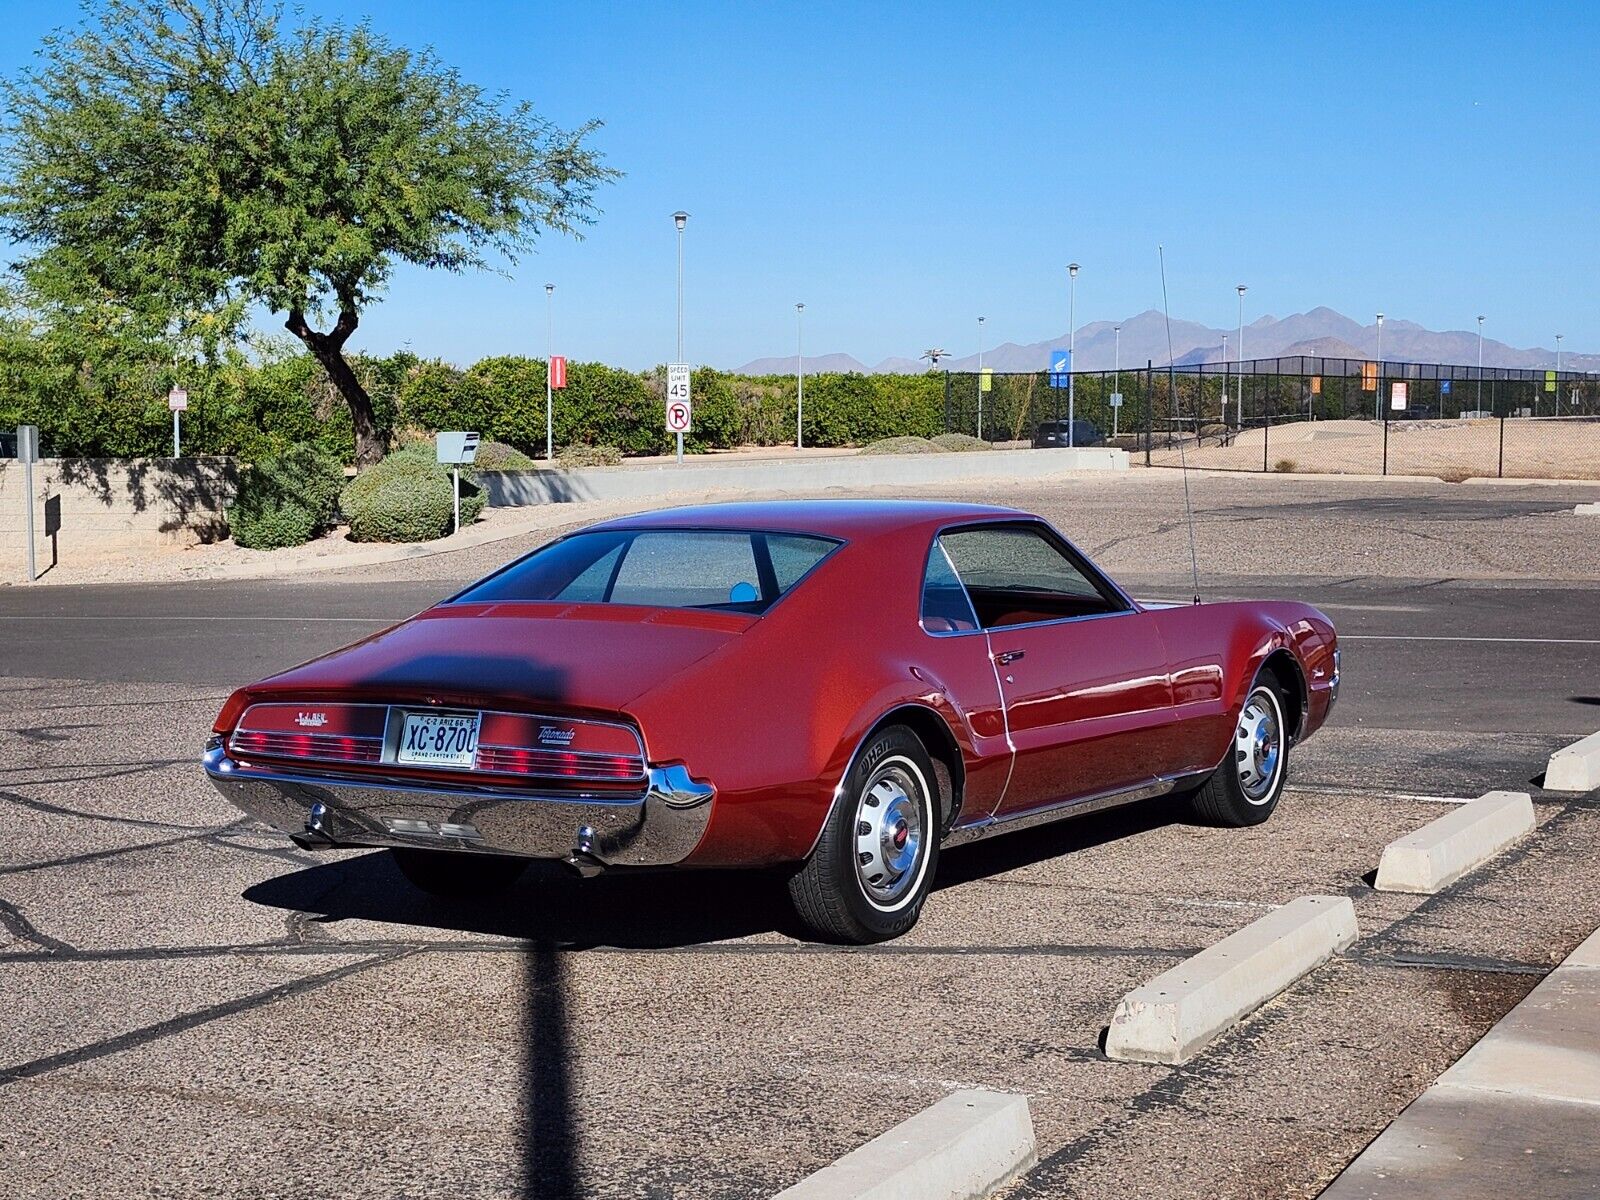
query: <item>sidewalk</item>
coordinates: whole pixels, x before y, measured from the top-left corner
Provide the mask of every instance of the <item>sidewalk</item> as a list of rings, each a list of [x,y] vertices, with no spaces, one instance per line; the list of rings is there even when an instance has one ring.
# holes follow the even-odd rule
[[[1412,1104],[1322,1193],[1322,1200],[1487,1200],[1536,1196],[1544,1200],[1600,1196],[1600,933],[1598,929]]]

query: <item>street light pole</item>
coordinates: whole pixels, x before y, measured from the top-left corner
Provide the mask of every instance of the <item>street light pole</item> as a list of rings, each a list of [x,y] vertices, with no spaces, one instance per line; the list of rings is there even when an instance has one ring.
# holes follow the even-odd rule
[[[803,314],[805,306],[803,302],[797,302],[795,306],[797,317],[797,411],[796,442],[797,450],[803,449],[803,382],[804,378],[803,363]]]
[[[977,319],[978,334],[977,377],[977,435],[980,441],[983,437],[983,385],[984,381],[983,370],[983,328],[986,318],[980,315]]]
[[[1556,373],[1555,388],[1552,415],[1559,415],[1559,404],[1561,383],[1560,379],[1561,363],[1561,345],[1564,335],[1557,332],[1555,336],[1556,354]]]
[[[546,419],[546,462],[553,460],[553,390],[551,370],[551,363],[553,352],[553,298],[554,284],[546,283],[547,304]]]
[[[672,214],[677,233],[677,325],[676,362],[680,364],[684,363],[683,337],[684,321],[684,294],[683,287],[684,265],[684,230],[689,214],[681,210]],[[676,436],[676,456],[679,463],[683,461],[684,449],[684,435],[680,431]]]
[[[1228,361],[1228,335],[1223,334],[1222,357],[1224,369],[1223,384],[1221,400],[1221,422],[1225,427],[1227,423],[1226,414],[1226,404],[1229,397],[1229,382],[1227,369]]]
[[[1114,326],[1114,385],[1113,392],[1120,400],[1120,324]],[[1113,438],[1117,437],[1119,433],[1120,404],[1113,408],[1113,419],[1114,423]]]
[[[1238,299],[1238,329],[1237,356],[1239,369],[1238,373],[1238,396],[1236,406],[1236,422],[1242,430],[1243,359],[1243,299],[1248,286],[1240,283],[1236,288]]]
[[[1377,376],[1375,394],[1375,420],[1380,420],[1383,414],[1381,409],[1384,375],[1381,339],[1384,319],[1384,314],[1380,311],[1376,316],[1376,358]]]
[[[1080,267],[1076,262],[1068,264],[1069,276],[1069,372],[1068,379],[1069,401],[1069,412],[1068,447],[1075,447],[1075,375],[1076,371],[1075,352],[1075,280]]]
[[[1485,318],[1482,314],[1477,316],[1478,336],[1477,364],[1478,368],[1477,395],[1475,406],[1476,411],[1481,414],[1483,410],[1481,401],[1482,393],[1483,347],[1483,325]]]

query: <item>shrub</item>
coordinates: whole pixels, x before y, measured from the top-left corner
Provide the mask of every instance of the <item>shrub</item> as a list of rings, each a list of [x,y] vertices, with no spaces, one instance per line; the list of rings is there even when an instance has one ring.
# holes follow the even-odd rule
[[[475,471],[524,471],[534,469],[537,465],[533,459],[519,450],[502,442],[490,440],[480,443],[473,465]]]
[[[228,510],[228,520],[236,544],[253,549],[269,549],[303,544],[332,528],[336,521],[341,487],[345,484],[343,471],[337,462],[314,446],[302,444],[259,460],[243,474],[235,501]]]
[[[943,453],[942,449],[932,441],[924,437],[901,436],[882,439],[870,443],[859,450],[858,454],[869,455]]]
[[[1290,473],[1297,470],[1297,464],[1296,460],[1285,458],[1279,460],[1275,463],[1274,470],[1281,473]]]
[[[941,450],[949,452],[966,452],[991,450],[991,445],[987,441],[970,435],[959,433],[945,433],[931,438],[932,443]]]
[[[562,447],[557,456],[558,464],[565,468],[580,468],[617,465],[624,459],[621,450],[614,446],[569,445]]]
[[[429,541],[450,534],[453,514],[451,471],[435,461],[433,446],[419,442],[394,452],[346,485],[338,502],[349,522],[351,540],[396,542]],[[484,497],[468,476],[462,479],[461,524],[469,524],[484,507]]]

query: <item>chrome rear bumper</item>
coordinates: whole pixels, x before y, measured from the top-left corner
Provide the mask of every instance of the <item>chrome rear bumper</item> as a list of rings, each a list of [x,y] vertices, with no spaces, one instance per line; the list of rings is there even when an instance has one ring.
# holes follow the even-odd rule
[[[222,796],[245,813],[311,845],[420,847],[563,860],[586,872],[609,866],[667,866],[682,861],[697,845],[709,821],[715,789],[691,778],[684,766],[651,767],[643,795],[555,794],[468,785],[455,789],[381,779],[369,780],[243,765],[214,742],[208,745],[201,763]]]

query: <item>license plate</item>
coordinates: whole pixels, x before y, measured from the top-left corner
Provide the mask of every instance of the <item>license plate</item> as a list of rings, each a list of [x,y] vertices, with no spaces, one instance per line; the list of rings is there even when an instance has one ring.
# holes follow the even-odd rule
[[[470,768],[474,765],[480,721],[479,714],[408,713],[404,717],[396,758],[396,763],[461,768]]]

